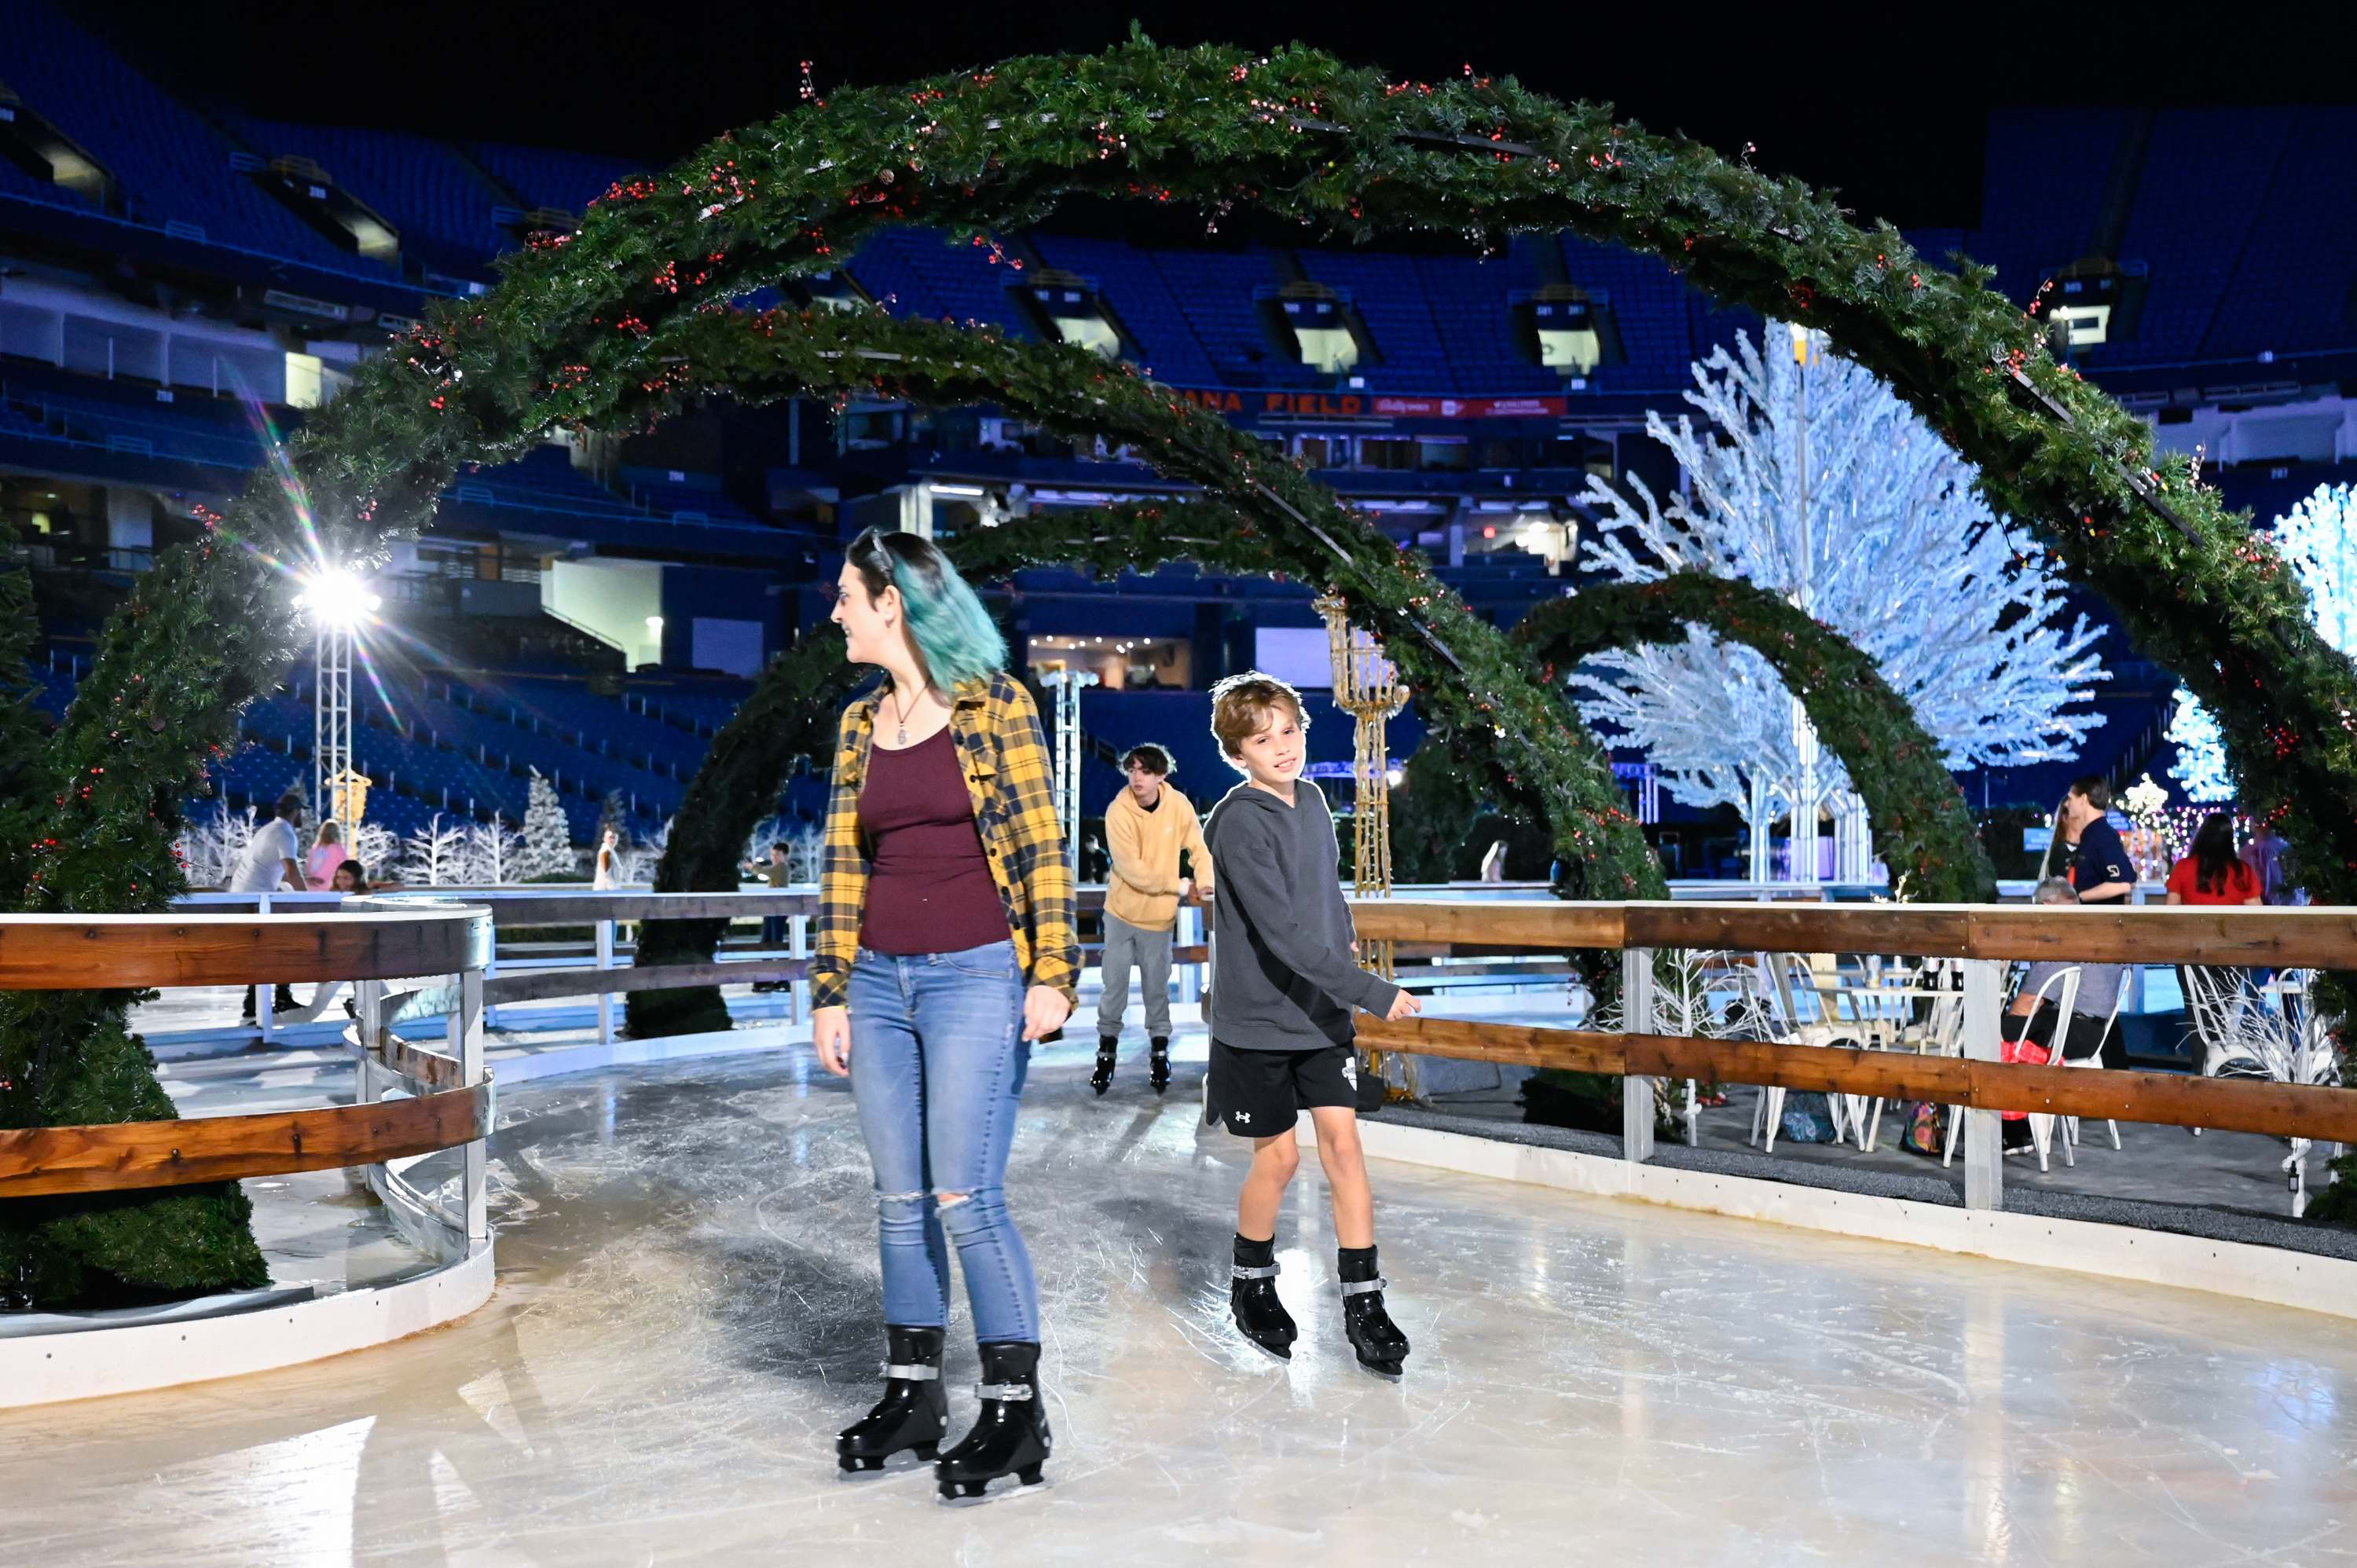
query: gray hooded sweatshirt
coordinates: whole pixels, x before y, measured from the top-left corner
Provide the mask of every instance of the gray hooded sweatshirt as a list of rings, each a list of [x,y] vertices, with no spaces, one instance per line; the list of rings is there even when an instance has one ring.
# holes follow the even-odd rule
[[[1355,931],[1338,878],[1338,843],[1330,812],[1319,789],[1305,779],[1297,784],[1294,806],[1246,781],[1221,800],[1210,818],[1207,840],[1216,867],[1210,1032],[1217,1042],[1236,1049],[1304,1051],[1352,1042],[1352,1007],[1386,1015],[1399,988],[1359,967],[1350,952]]]

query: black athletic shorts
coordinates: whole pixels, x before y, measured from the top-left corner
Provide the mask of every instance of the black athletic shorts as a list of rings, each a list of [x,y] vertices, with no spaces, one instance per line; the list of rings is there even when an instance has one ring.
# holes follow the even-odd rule
[[[1206,1082],[1206,1122],[1222,1122],[1233,1135],[1254,1138],[1277,1136],[1295,1128],[1299,1111],[1320,1107],[1356,1107],[1360,1066],[1355,1047],[1339,1045],[1302,1051],[1239,1050],[1212,1040]]]

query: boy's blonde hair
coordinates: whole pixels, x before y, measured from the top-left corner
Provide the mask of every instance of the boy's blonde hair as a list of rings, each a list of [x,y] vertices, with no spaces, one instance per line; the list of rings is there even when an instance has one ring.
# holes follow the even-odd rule
[[[1289,709],[1297,725],[1306,732],[1309,721],[1298,692],[1287,682],[1256,670],[1224,678],[1214,685],[1211,728],[1227,759],[1239,766],[1242,742],[1265,726],[1269,715],[1280,707]]]

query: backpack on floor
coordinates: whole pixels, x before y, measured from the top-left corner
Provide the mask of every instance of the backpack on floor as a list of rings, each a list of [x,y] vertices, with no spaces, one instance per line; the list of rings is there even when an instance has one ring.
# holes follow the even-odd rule
[[[1835,1135],[1828,1102],[1823,1093],[1811,1091],[1788,1093],[1780,1122],[1780,1136],[1794,1143],[1832,1143]]]
[[[1900,1144],[1910,1152],[1936,1156],[1943,1153],[1945,1129],[1945,1107],[1931,1102],[1917,1101],[1907,1107]]]

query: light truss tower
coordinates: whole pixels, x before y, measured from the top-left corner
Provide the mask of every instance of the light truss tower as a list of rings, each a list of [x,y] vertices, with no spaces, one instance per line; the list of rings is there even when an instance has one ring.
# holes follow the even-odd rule
[[[1090,671],[1067,668],[1044,674],[1042,683],[1055,688],[1054,751],[1051,793],[1057,816],[1063,827],[1069,854],[1077,876],[1080,849],[1081,795],[1080,783],[1082,735],[1080,722],[1080,693],[1083,688],[1099,683],[1097,675]]]
[[[350,619],[339,614],[319,617],[315,641],[315,717],[313,810],[320,819],[337,818],[347,843],[353,843],[358,822],[343,821],[341,797],[352,774],[351,672],[355,628]]]

